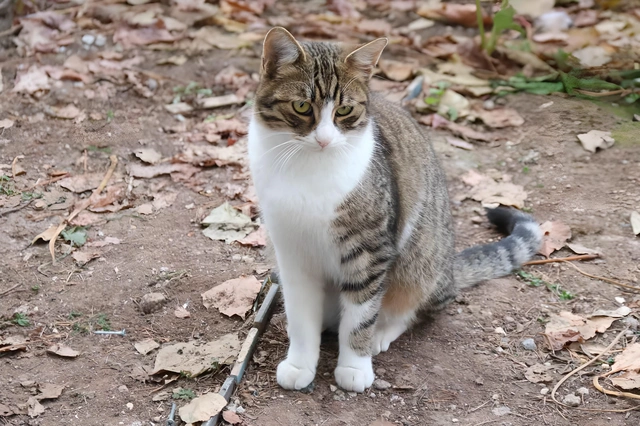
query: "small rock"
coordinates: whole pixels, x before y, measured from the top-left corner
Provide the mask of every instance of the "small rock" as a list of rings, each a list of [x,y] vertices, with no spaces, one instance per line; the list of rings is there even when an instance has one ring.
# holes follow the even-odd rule
[[[128,387],[126,385],[122,385],[118,387],[118,391],[121,392],[128,392]]]
[[[47,207],[47,202],[43,200],[37,200],[34,204],[34,209],[38,210],[42,210]]]
[[[513,317],[509,316],[505,316],[504,318],[505,322],[511,323],[515,322],[515,319]]]
[[[31,387],[35,385],[35,381],[31,380],[27,380],[27,381],[20,382],[20,384],[21,386],[26,388]]]
[[[236,409],[236,413],[240,414],[244,414],[246,411],[242,406],[238,406]]]
[[[91,45],[95,43],[96,38],[94,35],[90,34],[84,34],[81,39],[82,43],[90,46]]]
[[[156,402],[168,400],[170,396],[168,392],[160,392],[158,393],[152,397],[152,401]]]
[[[232,260],[236,261],[240,261],[242,259],[242,255],[236,254],[235,253],[232,257]]]
[[[580,395],[585,396],[589,394],[589,389],[585,387],[581,387],[576,390],[576,394]]]
[[[346,399],[345,393],[342,390],[338,389],[333,396],[333,399],[337,401],[345,401]]]
[[[623,323],[629,327],[629,329],[634,331],[638,329],[640,325],[640,321],[639,321],[635,318],[631,316],[628,316],[622,320]]]
[[[460,420],[456,418],[452,418],[452,423],[458,423],[459,421]]]
[[[107,37],[101,34],[100,34],[96,36],[95,42],[94,44],[99,47],[102,47],[106,45]]]
[[[161,293],[148,293],[142,297],[139,303],[140,308],[144,314],[148,314],[152,313],[160,309],[166,301],[166,297]]]
[[[145,82],[147,86],[151,91],[155,91],[157,89],[158,85],[158,81],[152,78],[148,78]]]
[[[545,387],[540,390],[540,394],[545,395],[547,395],[549,393],[550,389],[546,387]]]
[[[399,402],[402,404],[404,404],[404,399],[398,395],[394,394],[390,397],[390,402]]]
[[[330,385],[330,391],[332,392],[336,392],[338,390],[337,386],[333,385]]]
[[[578,407],[581,403],[582,402],[580,397],[575,395],[576,394],[569,394],[564,397],[562,401],[565,404],[571,407]]]
[[[390,388],[391,386],[392,385],[388,382],[384,380],[380,379],[376,379],[373,383],[373,387],[378,390],[385,390]]]
[[[347,395],[352,398],[357,397],[357,392],[347,392]]]
[[[506,334],[505,330],[501,327],[497,327],[494,331],[494,333],[499,334],[505,335],[506,337]]]
[[[376,394],[374,392],[370,392],[369,397],[372,398],[376,398]]]
[[[126,404],[126,407],[130,410],[132,410],[134,406],[133,403],[130,402]]]
[[[484,385],[484,382],[482,377],[479,377],[475,379],[475,383],[478,385]]]
[[[535,339],[529,338],[522,340],[521,344],[524,349],[530,351],[535,351],[537,350],[537,346],[534,340]]]
[[[501,406],[494,408],[492,411],[494,415],[499,416],[503,416],[511,413],[511,411],[509,407],[505,406]]]
[[[380,368],[376,369],[376,375],[381,376],[385,374],[386,373],[386,369],[384,368]]]

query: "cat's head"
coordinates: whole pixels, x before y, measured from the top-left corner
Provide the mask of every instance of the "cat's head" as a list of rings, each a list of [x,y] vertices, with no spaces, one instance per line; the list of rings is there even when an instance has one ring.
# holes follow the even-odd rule
[[[369,122],[368,105],[369,94],[368,81],[388,40],[381,38],[360,46],[350,47],[324,42],[299,42],[284,28],[276,27],[269,31],[264,42],[260,84],[256,93],[255,116],[266,127],[276,132],[290,132],[293,138],[310,150],[320,151],[347,144],[350,140],[363,132]]]

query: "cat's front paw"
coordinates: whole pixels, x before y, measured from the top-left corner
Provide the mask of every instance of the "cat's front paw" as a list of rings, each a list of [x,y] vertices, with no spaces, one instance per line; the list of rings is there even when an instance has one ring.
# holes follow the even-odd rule
[[[290,362],[288,358],[287,358],[278,365],[277,372],[277,383],[283,388],[289,390],[298,390],[306,388],[313,380],[315,376],[315,372],[304,366],[297,366]]]
[[[335,369],[335,378],[339,387],[347,391],[350,391],[362,393],[367,388],[371,386],[375,377],[371,363],[369,361],[368,365],[364,365],[359,367],[339,366]]]

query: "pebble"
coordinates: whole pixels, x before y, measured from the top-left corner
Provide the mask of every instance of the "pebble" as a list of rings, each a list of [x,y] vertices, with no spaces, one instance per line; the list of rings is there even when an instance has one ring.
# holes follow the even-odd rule
[[[244,414],[246,411],[243,407],[239,405],[236,409],[236,413],[240,414]]]
[[[126,385],[122,385],[118,387],[118,391],[121,392],[128,392],[128,387]]]
[[[126,407],[130,410],[132,410],[134,406],[133,403],[130,402],[126,404]]]
[[[158,81],[152,78],[148,78],[145,82],[147,86],[151,91],[155,91],[158,87]]]
[[[392,385],[388,382],[384,380],[380,379],[376,379],[373,383],[373,387],[378,390],[385,390],[390,388],[391,386]]]
[[[565,404],[571,407],[578,407],[581,403],[582,402],[580,397],[575,395],[576,394],[569,394],[564,397],[562,401]]]
[[[333,396],[333,399],[337,401],[345,401],[346,399],[345,393],[341,390],[338,389]]]
[[[140,308],[144,314],[148,314],[152,313],[160,309],[166,301],[166,297],[161,293],[148,293],[143,296],[139,303]]]
[[[576,392],[578,395],[582,395],[584,396],[589,394],[589,389],[585,387],[581,387],[576,390]]]
[[[232,260],[236,261],[240,261],[242,259],[242,255],[238,254],[234,254],[232,257]]]
[[[492,410],[493,414],[497,416],[503,416],[511,413],[511,411],[509,407],[505,406],[499,406],[501,407],[497,407]]]
[[[386,373],[386,369],[384,368],[380,368],[376,369],[376,375],[380,376],[385,374]]]
[[[168,400],[170,396],[168,392],[160,392],[158,393],[152,397],[152,401],[156,402]]]
[[[527,338],[522,341],[521,344],[524,349],[529,351],[533,351],[537,350],[537,346],[533,338]]]
[[[96,38],[94,35],[90,34],[86,34],[82,36],[81,40],[83,44],[90,45],[94,44]]]
[[[355,396],[356,398],[358,394],[357,393],[357,392],[347,392],[347,394],[348,396],[354,398]]]
[[[330,385],[330,391],[332,392],[336,392],[338,390],[337,386],[333,385]]]
[[[540,390],[540,394],[545,395],[547,395],[549,393],[550,389],[546,387],[545,387]]]
[[[104,47],[107,41],[107,37],[101,34],[100,34],[96,36],[95,42],[94,44],[99,47]]]
[[[369,398],[376,398],[376,394],[374,392],[370,392],[369,396],[371,397]]]
[[[452,423],[458,423],[459,421],[460,420],[456,418],[452,418]]]

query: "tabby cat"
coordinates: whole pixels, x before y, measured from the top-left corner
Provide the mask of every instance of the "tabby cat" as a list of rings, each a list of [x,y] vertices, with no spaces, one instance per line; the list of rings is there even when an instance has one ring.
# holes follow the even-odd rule
[[[260,81],[255,100],[255,109],[249,130],[249,160],[263,218],[273,247],[282,284],[290,343],[287,356],[277,367],[277,382],[285,389],[304,389],[314,380],[323,329],[336,328],[339,336],[339,356],[334,378],[339,386],[348,391],[362,392],[373,383],[372,356],[384,351],[414,322],[419,311],[438,308],[454,299],[459,290],[483,280],[506,275],[534,255],[541,244],[541,231],[532,217],[513,209],[497,209],[488,211],[489,220],[509,236],[498,242],[472,247],[456,255],[449,202],[444,174],[428,138],[405,110],[370,91],[367,83],[388,40],[382,38],[355,48],[324,42],[299,42],[283,28],[273,28],[265,38]]]

